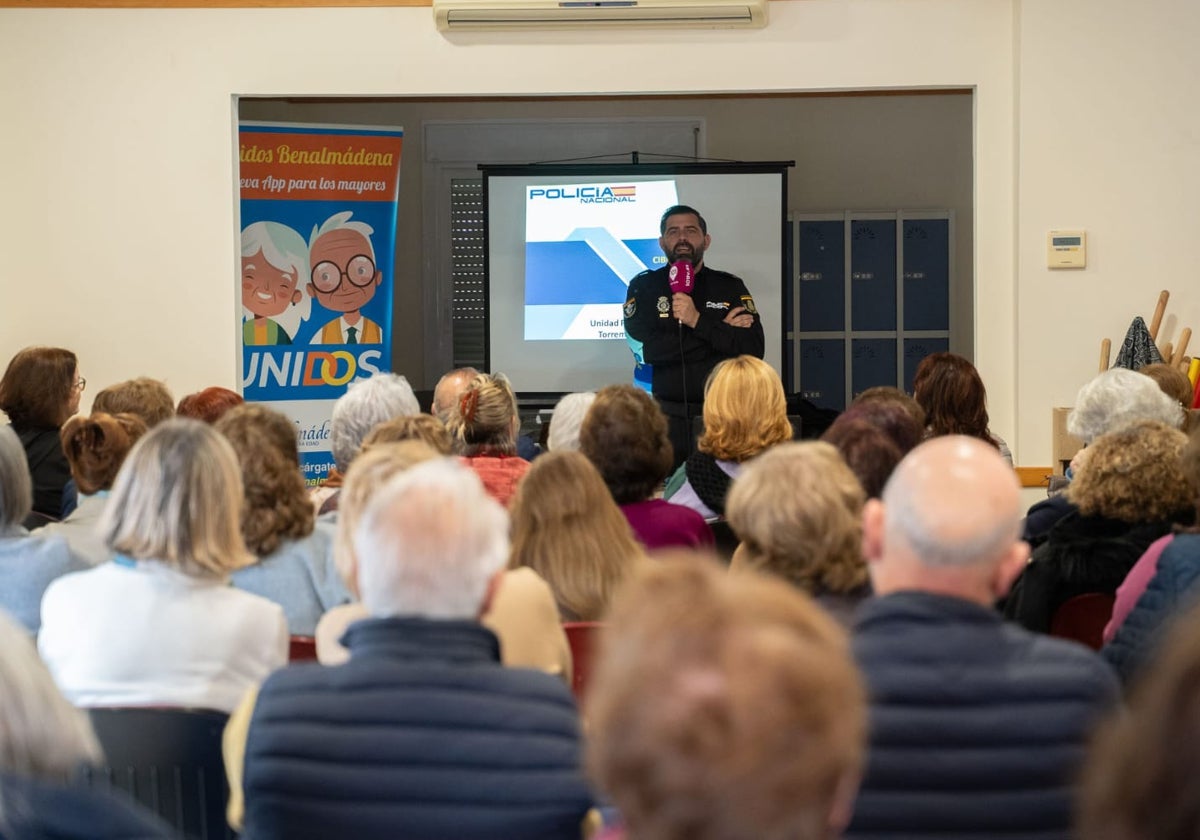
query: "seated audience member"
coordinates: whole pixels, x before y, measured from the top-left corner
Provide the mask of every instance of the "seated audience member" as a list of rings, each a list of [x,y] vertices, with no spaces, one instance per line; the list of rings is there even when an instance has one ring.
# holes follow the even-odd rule
[[[44,591],[51,582],[66,573],[82,569],[84,565],[73,557],[66,542],[56,536],[31,535],[21,524],[29,513],[32,502],[32,486],[20,440],[11,428],[0,426],[0,607],[22,624],[28,633],[37,634],[40,624],[40,604]]]
[[[578,451],[580,447],[581,426],[597,395],[594,391],[567,394],[558,401],[553,410],[547,435],[547,450],[552,451]]]
[[[825,442],[782,443],[749,463],[729,494],[727,517],[740,542],[732,560],[731,569],[756,569],[776,575],[811,595],[844,626],[849,626],[856,606],[870,594],[867,568],[861,553],[861,513],[865,499],[863,488],[834,448]]]
[[[262,405],[245,405],[232,408],[214,426],[230,442],[239,461],[244,495],[240,519],[243,540],[256,561],[231,573],[234,586],[282,605],[291,635],[312,636],[321,615],[331,608],[349,602],[350,596],[335,569],[333,559],[333,525],[313,522],[315,516],[300,470],[295,426],[287,417]]]
[[[903,409],[915,423],[923,436],[926,425],[926,417],[924,409],[914,398],[900,389],[892,386],[874,386],[863,391],[855,397],[850,407],[862,406],[893,405]],[[904,444],[897,438],[897,443],[903,450]],[[915,443],[907,449],[915,448]]]
[[[59,433],[66,420],[77,412],[86,381],[79,373],[77,359],[73,352],[61,348],[29,347],[18,352],[10,361],[0,381],[0,411],[5,412],[24,449],[32,486],[32,516],[27,517],[27,526],[34,527],[62,518],[73,505],[73,499],[64,500],[64,489],[70,479],[69,465],[62,449]]]
[[[417,440],[427,445],[439,455],[447,456],[453,453],[453,440],[442,422],[432,415],[424,414],[418,414],[398,417],[375,426],[363,441],[361,452],[366,452],[370,447],[378,444]]]
[[[511,553],[508,564],[509,569],[529,567],[549,584],[563,621],[602,621],[614,592],[642,558],[642,551],[596,470],[584,454],[576,452],[551,452],[537,460],[526,475],[512,503]]]
[[[346,392],[335,402],[330,422],[330,447],[336,467],[322,483],[310,492],[314,507],[318,513],[326,513],[337,509],[337,494],[348,466],[357,455],[365,438],[376,425],[396,417],[420,414],[419,404],[411,387],[405,377],[390,373],[379,373],[365,380],[359,380],[350,384]]]
[[[1104,633],[1106,646],[1101,653],[1117,670],[1125,683],[1130,683],[1157,648],[1164,634],[1179,612],[1194,601],[1200,579],[1200,526],[1190,526],[1165,535],[1151,544],[1118,588],[1112,618]],[[1194,502],[1200,512],[1200,430],[1194,430],[1181,454],[1180,467],[1189,485]]]
[[[1087,451],[1086,459],[1066,493],[1076,509],[1053,526],[1045,542],[1038,546],[1005,603],[1005,615],[1038,632],[1048,632],[1055,610],[1072,596],[1089,593],[1113,594],[1151,543],[1170,532],[1174,523],[1194,520],[1195,499],[1179,459],[1187,439],[1182,432],[1154,421],[1141,421],[1122,430],[1102,436]]]
[[[619,836],[635,840],[666,838],[713,840],[780,838],[818,840],[840,836],[849,816],[864,756],[865,708],[863,688],[843,633],[805,597],[786,585],[752,573],[728,575],[712,564],[672,559],[652,566],[617,597],[590,686],[588,765],[597,783],[612,799],[625,824]]]
[[[559,676],[569,684],[571,677],[571,655],[551,589],[532,569],[524,568],[506,571],[481,622],[500,639],[502,659],[505,665],[534,668]],[[352,536],[369,501],[380,487],[411,466],[433,459],[439,454],[420,441],[411,440],[399,443],[380,443],[367,445],[348,471],[343,489],[343,499],[337,522],[335,557],[338,570],[348,589],[358,598],[356,561]],[[357,601],[332,609],[323,616],[315,631],[318,660],[327,665],[340,664],[350,656],[340,642],[350,623],[370,617],[364,605]],[[423,415],[436,424],[437,419]]]
[[[371,618],[352,624],[344,637],[352,655],[346,663],[332,668],[309,662],[280,670],[265,681],[251,711],[245,703],[226,730],[227,768],[236,786],[240,774],[245,800],[245,833],[247,837],[328,838],[452,837],[458,839],[577,837],[592,801],[579,769],[580,739],[574,701],[563,682],[538,671],[502,667],[497,636],[479,623],[501,574],[507,553],[507,516],[472,471],[453,460],[440,459],[417,465],[390,480],[370,501],[353,535],[360,593]],[[239,730],[249,720],[243,762],[238,759]]]
[[[76,773],[85,766],[103,764],[103,755],[86,714],[72,707],[59,693],[25,632],[0,612],[0,816],[0,836],[9,840],[40,838],[62,840],[164,840],[172,836],[170,829],[127,799],[120,791],[104,793],[72,783]]]
[[[109,491],[124,460],[131,448],[147,430],[143,421],[136,415],[127,413],[112,415],[95,411],[90,417],[77,415],[68,420],[61,432],[62,444],[70,465],[73,479],[79,492],[78,505],[63,521],[44,526],[42,534],[60,536],[67,541],[73,555],[88,566],[97,566],[112,559],[112,553],[103,543],[98,526],[108,502]]]
[[[1172,399],[1179,403],[1184,412],[1184,419],[1180,428],[1185,432],[1189,430],[1190,411],[1194,397],[1195,391],[1193,386],[1187,375],[1176,367],[1166,363],[1157,363],[1138,368],[1137,373],[1151,378],[1157,384],[1161,391]]]
[[[58,579],[47,590],[42,602],[42,626],[37,645],[62,692],[77,706],[148,705],[184,706],[230,711],[248,689],[287,661],[288,633],[282,609],[264,598],[229,587],[229,572],[251,562],[237,525],[243,494],[237,460],[228,442],[208,425],[179,418],[158,425],[135,445],[118,475],[100,527],[106,545],[117,555],[113,562]]]
[[[530,462],[517,455],[516,442],[520,424],[516,397],[506,376],[498,374],[477,374],[466,386],[453,409],[447,426],[466,465],[476,472],[490,495],[506,507],[510,504],[519,482],[529,468]]]
[[[714,368],[707,381],[703,409],[704,432],[697,441],[696,449],[668,483],[664,496],[671,502],[691,508],[708,520],[724,516],[725,499],[730,486],[740,472],[745,462],[774,445],[792,439],[793,429],[787,415],[786,399],[780,377],[769,364],[753,356],[743,355],[722,361]]]
[[[1067,418],[1067,431],[1082,440],[1086,446],[1108,433],[1118,431],[1140,420],[1156,420],[1174,428],[1181,427],[1185,415],[1178,404],[1160,390],[1153,379],[1124,368],[1113,368],[1096,376],[1081,388],[1077,394],[1074,407]],[[1044,542],[1053,526],[1074,508],[1067,494],[1061,493],[1037,503],[1030,508],[1024,522],[1022,537],[1034,548]],[[1086,448],[1076,458],[1085,457]]]
[[[1193,748],[1200,736],[1200,651],[1200,614],[1193,609],[1172,629],[1161,655],[1131,694],[1128,708],[1110,718],[1094,742],[1084,767],[1077,837],[1088,840],[1192,840],[1200,823],[1200,752]]]
[[[448,425],[463,392],[472,381],[479,375],[479,371],[473,367],[464,367],[452,370],[441,377],[435,387],[431,413],[446,425]]]
[[[1018,539],[1019,487],[1015,473],[991,443],[962,436],[941,436],[919,446],[897,467],[880,500],[867,501],[864,511],[864,548],[876,597],[863,604],[856,617],[852,646],[868,687],[870,730],[867,769],[847,837],[957,838],[1010,837],[1069,837],[1073,784],[1092,722],[1118,700],[1116,677],[1096,654],[1075,643],[1033,634],[1004,621],[992,606],[1026,562],[1028,547]]]
[[[977,370],[971,362],[959,355],[947,352],[934,352],[922,359],[914,373],[913,384],[914,398],[926,414],[926,436],[962,435],[979,439],[997,448],[1009,464],[1013,463],[1012,455],[1006,443],[990,430],[985,387]]]
[[[666,417],[652,397],[640,387],[625,384],[606,386],[596,395],[580,429],[579,437],[580,449],[597,468],[613,499],[619,506],[635,536],[649,550],[667,547],[705,547],[714,545],[714,536],[702,515],[693,509],[652,497],[657,492],[670,469],[673,456]]]
[[[432,414],[448,426],[463,394],[480,373],[475,367],[464,367],[453,370],[442,376],[435,388],[432,410]],[[528,461],[532,461],[541,451],[539,444],[531,436],[519,434],[519,423],[518,432],[515,437],[515,454]]]
[[[105,387],[95,395],[91,411],[112,414],[126,413],[135,415],[143,421],[147,429],[151,429],[160,423],[175,416],[175,405],[173,396],[162,381],[146,377],[142,377]]]
[[[244,403],[244,399],[234,391],[222,387],[212,386],[187,396],[180,400],[176,409],[176,415],[198,420],[213,425],[227,411],[236,406]]]
[[[914,399],[897,390],[880,386],[866,391],[855,400],[834,422],[864,421],[882,431],[904,455],[921,443],[925,436],[924,413]],[[899,396],[892,396],[893,391]]]
[[[821,440],[832,445],[858,481],[868,498],[878,498],[889,477],[902,458],[904,454],[887,433],[866,420],[844,413],[821,435]]]

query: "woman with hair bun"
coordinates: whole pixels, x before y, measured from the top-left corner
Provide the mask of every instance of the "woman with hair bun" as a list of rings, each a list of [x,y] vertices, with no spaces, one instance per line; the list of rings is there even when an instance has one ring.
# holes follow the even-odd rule
[[[508,378],[503,373],[481,374],[472,379],[462,393],[452,411],[447,426],[466,464],[477,473],[489,495],[508,508],[517,486],[531,464],[517,455],[517,438],[520,424],[516,398]]]
[[[98,525],[108,502],[108,493],[129,450],[147,430],[145,423],[135,415],[127,413],[111,414],[96,412],[89,416],[74,416],[62,427],[61,440],[79,495],[78,505],[64,521],[47,525],[41,533],[63,537],[76,558],[92,567],[112,559],[112,553],[104,544],[98,532]]]
[[[22,350],[13,357],[0,380],[0,411],[5,412],[25,451],[33,489],[32,510],[36,517],[28,522],[30,528],[62,517],[64,488],[70,477],[70,470],[59,439],[59,430],[69,417],[78,411],[81,396],[87,381],[79,375],[77,357],[67,349],[47,347],[30,347]]]

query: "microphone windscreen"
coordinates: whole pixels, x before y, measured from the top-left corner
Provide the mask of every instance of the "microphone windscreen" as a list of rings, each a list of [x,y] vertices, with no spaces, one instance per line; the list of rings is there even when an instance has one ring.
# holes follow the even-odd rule
[[[678,293],[691,294],[694,288],[695,279],[694,274],[694,268],[691,262],[686,260],[680,260],[671,264],[668,276],[671,293]]]

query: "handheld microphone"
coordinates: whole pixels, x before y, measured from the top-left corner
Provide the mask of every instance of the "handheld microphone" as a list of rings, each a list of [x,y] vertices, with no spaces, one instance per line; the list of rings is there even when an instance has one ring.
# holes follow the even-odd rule
[[[695,268],[689,260],[677,260],[670,265],[668,277],[671,294],[680,293],[691,295],[695,284]],[[679,341],[680,363],[683,376],[683,393],[684,413],[689,425],[691,421],[690,409],[687,390],[687,378],[686,363],[684,359],[683,334],[683,321],[676,319],[679,331]]]
[[[693,291],[695,282],[695,269],[691,262],[686,260],[679,260],[671,264],[668,275],[670,289],[672,293],[682,293],[690,295]]]

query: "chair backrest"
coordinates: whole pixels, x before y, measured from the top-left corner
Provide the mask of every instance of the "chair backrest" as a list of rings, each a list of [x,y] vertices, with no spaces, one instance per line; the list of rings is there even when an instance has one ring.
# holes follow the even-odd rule
[[[82,781],[99,790],[122,789],[177,830],[180,836],[189,840],[230,840],[236,836],[227,824],[225,812],[228,796],[228,788],[222,759],[221,740],[228,715],[219,711],[170,708],[97,708],[89,710],[90,718],[107,760],[107,766],[85,770]]]
[[[307,636],[300,636],[292,635],[289,640],[289,662],[308,661],[315,661],[317,657],[315,638]]]
[[[590,673],[595,639],[603,626],[603,622],[564,622],[563,627],[572,655],[572,690],[578,703],[583,701]]]
[[[1105,593],[1087,593],[1071,597],[1057,608],[1051,620],[1050,635],[1080,642],[1095,650],[1099,650],[1103,644],[1103,631],[1111,616],[1115,599],[1114,595]]]

